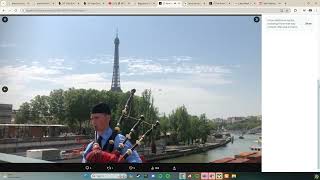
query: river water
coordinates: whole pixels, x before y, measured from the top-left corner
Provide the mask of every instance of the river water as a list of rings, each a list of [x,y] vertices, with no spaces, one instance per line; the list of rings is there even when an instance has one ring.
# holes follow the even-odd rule
[[[233,145],[231,142],[224,146],[202,153],[198,154],[194,154],[186,156],[179,157],[171,159],[167,159],[159,161],[161,163],[206,163],[211,162],[215,160],[220,159],[227,157],[233,157],[238,154],[242,152],[246,152],[251,151],[250,148],[252,146],[258,146],[258,145],[257,141],[259,137],[258,135],[244,135],[244,139],[239,139],[239,135],[232,135],[234,136],[234,140]]]

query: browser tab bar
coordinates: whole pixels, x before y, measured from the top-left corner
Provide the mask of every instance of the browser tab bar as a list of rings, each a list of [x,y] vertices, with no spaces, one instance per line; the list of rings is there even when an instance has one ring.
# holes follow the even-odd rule
[[[215,0],[185,0],[181,1],[167,0],[151,0],[147,1],[135,0],[119,0],[113,1],[97,0],[91,1],[63,0],[52,0],[42,1],[30,0],[26,1],[22,0],[15,0],[11,1],[7,0],[0,0],[0,7],[8,6],[6,7],[15,6],[23,6],[21,7],[30,6],[54,7],[61,6],[66,6],[70,7],[74,6],[79,7],[77,6],[85,7],[89,6],[104,7],[111,7],[115,6],[128,7],[139,6],[146,7],[150,6],[159,7],[168,7],[166,8],[175,7],[180,7],[184,6],[189,7],[203,7],[207,6],[214,7],[267,7],[273,7],[296,6],[294,7],[302,6],[320,6],[320,0],[302,1],[304,0],[292,0],[288,1],[280,0]]]
[[[158,7],[182,7],[182,1],[159,1],[158,3]]]

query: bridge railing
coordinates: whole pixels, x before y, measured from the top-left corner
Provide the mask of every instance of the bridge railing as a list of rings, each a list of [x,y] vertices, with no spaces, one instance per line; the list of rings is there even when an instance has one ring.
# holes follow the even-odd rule
[[[0,153],[0,163],[53,163],[55,162],[48,161],[37,159],[26,157],[10,154]]]

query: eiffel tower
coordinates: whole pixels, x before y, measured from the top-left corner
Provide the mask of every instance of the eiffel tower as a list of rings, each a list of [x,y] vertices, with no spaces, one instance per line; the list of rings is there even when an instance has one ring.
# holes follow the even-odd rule
[[[122,92],[120,85],[120,79],[119,62],[119,47],[120,41],[118,37],[118,31],[117,29],[116,37],[114,41],[115,47],[114,57],[113,74],[112,78],[111,91],[120,92]]]

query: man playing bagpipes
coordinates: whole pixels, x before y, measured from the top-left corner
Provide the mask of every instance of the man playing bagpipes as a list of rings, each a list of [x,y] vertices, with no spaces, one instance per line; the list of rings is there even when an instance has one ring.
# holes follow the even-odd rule
[[[82,163],[116,163],[121,162],[136,163],[140,163],[142,162],[136,150],[131,150],[132,145],[129,141],[125,141],[126,137],[119,133],[116,133],[109,127],[111,119],[111,112],[109,106],[105,103],[99,103],[92,108],[91,115],[91,122],[96,132],[95,137],[97,141],[89,143],[85,150],[83,154],[83,158]],[[125,158],[120,158],[125,154]]]

